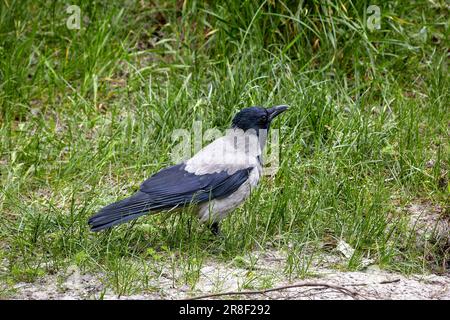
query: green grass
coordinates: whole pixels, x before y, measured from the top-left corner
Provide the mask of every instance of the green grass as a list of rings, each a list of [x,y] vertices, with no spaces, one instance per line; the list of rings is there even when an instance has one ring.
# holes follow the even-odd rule
[[[211,1],[125,1],[26,1],[0,0],[0,237],[1,280],[8,285],[64,270],[75,263],[85,272],[103,272],[109,286],[122,295],[149,289],[148,271],[160,272],[161,263],[182,274],[175,281],[195,287],[201,266],[210,258],[228,262],[254,250],[288,250],[285,272],[287,279],[308,276],[311,253],[320,254],[325,238],[343,239],[357,250],[345,269],[359,270],[361,258],[369,256],[381,267],[405,273],[422,272],[441,266],[447,256],[438,248],[425,252],[417,248],[406,225],[405,203],[427,201],[442,206],[449,216],[448,195],[449,146],[448,5],[443,1],[381,1],[381,30],[368,31],[365,10],[372,3],[361,1],[253,1],[235,2],[226,7]],[[104,233],[90,233],[86,221],[101,206],[133,193],[145,178],[171,162],[173,129],[190,129],[195,121],[203,120],[203,129],[226,129],[237,110],[252,105],[270,106],[284,103],[292,107],[276,123],[281,139],[281,167],[275,177],[266,177],[249,201],[223,222],[223,238],[214,238],[191,214],[165,214],[146,217]],[[66,29],[67,5],[79,4],[82,15],[81,30]]]

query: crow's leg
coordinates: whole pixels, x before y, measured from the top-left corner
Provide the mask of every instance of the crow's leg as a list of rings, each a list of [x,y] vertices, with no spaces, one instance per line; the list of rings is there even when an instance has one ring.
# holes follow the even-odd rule
[[[218,222],[215,222],[211,224],[209,228],[210,228],[211,232],[216,236],[220,235],[220,231],[219,224]]]

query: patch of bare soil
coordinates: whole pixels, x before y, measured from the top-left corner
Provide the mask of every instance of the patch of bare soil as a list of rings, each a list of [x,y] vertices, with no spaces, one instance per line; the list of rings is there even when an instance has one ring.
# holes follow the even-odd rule
[[[406,208],[410,216],[410,227],[418,234],[418,245],[422,246],[427,242],[438,243],[444,245],[450,245],[450,217],[443,207],[436,205],[432,205],[428,203],[414,203],[407,206]]]
[[[426,259],[430,262],[430,266],[435,270],[439,272],[446,270],[450,272],[450,216],[449,207],[444,207],[426,202],[422,203],[413,203],[405,207],[409,218],[409,227],[415,235],[416,244],[417,248],[421,251]]]
[[[246,269],[244,261],[242,267],[236,267],[234,263],[227,264],[210,261],[203,266],[200,272],[200,279],[194,288],[181,284],[170,277],[170,272],[164,272],[158,277],[152,277],[154,282],[150,286],[156,289],[151,292],[125,296],[118,296],[103,284],[102,275],[82,274],[75,268],[71,272],[66,272],[65,278],[61,275],[46,276],[34,283],[20,283],[15,285],[13,299],[188,299],[192,298],[211,299],[231,298],[236,299],[386,299],[450,299],[450,275],[418,275],[406,276],[381,270],[375,266],[369,266],[365,271],[353,272],[340,272],[330,268],[334,264],[344,257],[332,256],[327,257],[310,270],[315,276],[305,279],[292,279],[287,282],[286,275],[282,271],[285,266],[285,254],[278,252],[266,252],[257,254],[259,268]]]
[[[74,266],[62,273],[43,277],[34,283],[19,283],[14,286],[12,299],[193,299],[220,299],[224,298],[241,299],[413,299],[441,299],[450,300],[450,273],[440,274],[419,274],[407,276],[382,270],[370,259],[363,259],[362,264],[364,271],[352,272],[343,272],[336,270],[341,266],[345,265],[354,253],[354,248],[341,240],[333,245],[334,249],[327,253],[315,256],[311,260],[306,272],[296,272],[300,274],[308,274],[307,278],[302,279],[293,277],[287,280],[287,253],[274,250],[254,253],[245,257],[240,257],[227,263],[211,260],[204,263],[200,270],[198,282],[193,287],[186,285],[181,272],[172,273],[168,266],[161,265],[153,271],[142,271],[142,278],[150,279],[146,286],[152,289],[140,294],[126,295],[119,295],[106,285],[105,275],[99,274],[83,274]],[[406,209],[411,221],[410,228],[416,233],[419,247],[438,244],[448,249],[450,227],[448,216],[442,208],[425,204],[410,204]],[[296,265],[297,271],[303,268]]]

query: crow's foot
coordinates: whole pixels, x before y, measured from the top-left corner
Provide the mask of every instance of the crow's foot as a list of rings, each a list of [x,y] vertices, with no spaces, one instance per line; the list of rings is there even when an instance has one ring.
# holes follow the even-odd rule
[[[220,231],[219,224],[218,222],[215,222],[211,224],[209,228],[210,228],[211,232],[216,236],[219,236],[220,235]]]

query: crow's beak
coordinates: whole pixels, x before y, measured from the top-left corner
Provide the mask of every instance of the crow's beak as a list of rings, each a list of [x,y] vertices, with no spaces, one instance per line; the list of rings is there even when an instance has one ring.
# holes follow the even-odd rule
[[[269,114],[269,121],[272,121],[274,118],[288,109],[288,106],[286,105],[278,105],[280,106],[275,106],[271,108],[268,108],[267,110]]]

